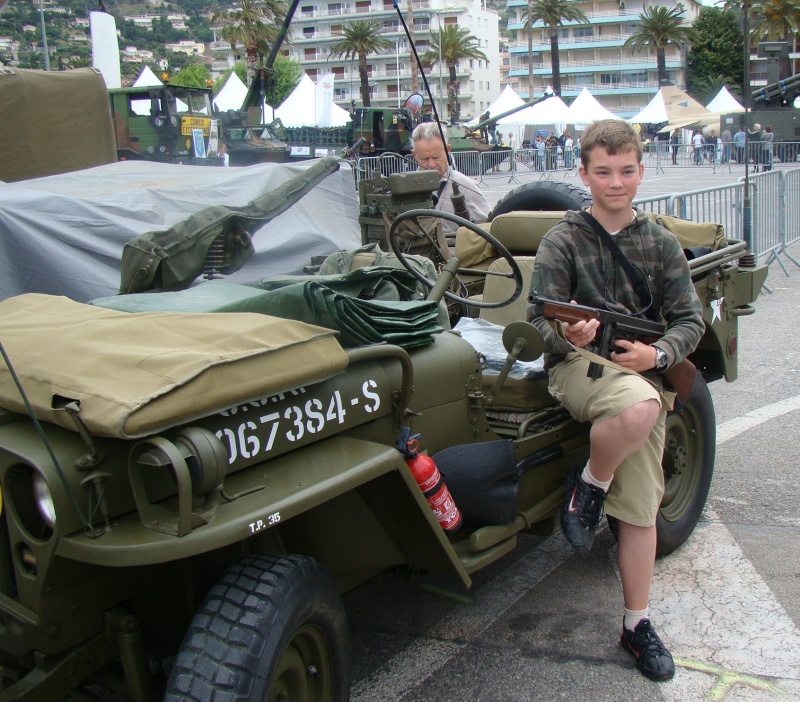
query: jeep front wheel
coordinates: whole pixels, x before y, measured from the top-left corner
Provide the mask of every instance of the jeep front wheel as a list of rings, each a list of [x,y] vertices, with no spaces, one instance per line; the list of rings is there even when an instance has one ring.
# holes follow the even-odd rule
[[[350,664],[349,634],[341,598],[324,566],[312,558],[295,555],[254,555],[228,569],[219,583],[213,587],[195,616],[185,636],[168,682],[165,702],[195,702],[211,699],[229,702],[271,702],[279,700],[290,702],[344,702],[349,698]]]
[[[700,518],[708,496],[715,462],[716,426],[713,402],[705,381],[698,371],[695,379],[690,398],[684,406],[669,413],[666,420],[666,436],[662,464],[665,482],[665,492],[657,518],[658,539],[657,555],[665,555],[675,550],[690,536]]]

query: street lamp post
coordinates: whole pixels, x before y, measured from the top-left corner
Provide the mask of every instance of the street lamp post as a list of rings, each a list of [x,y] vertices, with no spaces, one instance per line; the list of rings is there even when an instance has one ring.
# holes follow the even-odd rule
[[[437,21],[437,25],[439,34],[438,47],[439,85],[440,107],[439,113],[440,121],[443,117],[444,111],[443,75],[442,66],[442,46],[441,48],[442,40],[441,17],[440,11],[436,11]]]
[[[50,70],[49,55],[45,26],[43,8],[42,0],[39,0],[39,5],[41,29],[43,43],[44,61],[44,70],[48,71]]]
[[[399,54],[399,40],[395,40],[396,52],[396,70],[397,92],[397,104],[398,110],[401,106],[400,95],[400,77]]]

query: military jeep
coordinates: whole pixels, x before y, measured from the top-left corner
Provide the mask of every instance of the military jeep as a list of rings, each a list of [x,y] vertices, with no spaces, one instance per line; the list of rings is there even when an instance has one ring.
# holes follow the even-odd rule
[[[389,232],[408,271],[390,261],[368,244],[338,272],[272,277],[252,287],[213,278],[190,288],[182,276],[168,292],[165,241],[132,245],[136,263],[123,268],[144,291],[82,303],[51,295],[25,294],[0,302],[0,335],[5,363],[0,371],[0,656],[3,700],[41,701],[93,698],[102,689],[127,700],[262,700],[345,701],[349,694],[349,635],[340,595],[390,568],[443,573],[469,587],[471,574],[511,552],[523,530],[547,535],[556,529],[564,475],[588,456],[588,426],[576,422],[548,395],[535,332],[523,319],[531,267],[539,239],[560,215],[549,212],[507,212],[483,228],[462,220],[456,250],[471,257],[469,267],[450,260],[445,277],[486,278],[479,290],[467,297],[397,243],[399,225]],[[708,251],[689,262],[704,309],[706,332],[692,359],[698,369],[690,399],[668,415],[664,468],[666,492],[658,523],[659,553],[668,553],[688,538],[698,521],[713,475],[716,421],[707,382],[736,379],[737,317],[750,313],[766,276],[766,268],[740,265],[745,243],[725,240],[714,226],[703,233]],[[445,533],[413,476],[402,452],[404,429],[419,435],[419,448],[434,458],[464,519],[459,530]],[[203,232],[204,256],[248,247],[239,224]],[[437,298],[452,296],[478,313],[469,331],[452,330]],[[403,204],[395,222],[431,215]],[[409,192],[399,173],[385,191]],[[435,288],[433,299],[421,299],[419,285]],[[382,207],[375,201],[362,212],[369,218]]]

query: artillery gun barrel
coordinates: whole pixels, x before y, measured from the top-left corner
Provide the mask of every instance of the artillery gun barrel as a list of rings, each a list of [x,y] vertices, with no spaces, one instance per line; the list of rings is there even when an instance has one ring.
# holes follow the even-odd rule
[[[541,97],[540,97],[504,112],[498,115],[489,117],[491,118],[482,121],[471,128],[474,130],[478,130],[491,123],[497,121],[522,110],[528,107],[534,106],[554,95],[546,95]]]
[[[752,95],[754,102],[758,102],[762,101],[767,102],[772,99],[777,98],[791,92],[800,92],[800,73],[799,73],[777,82],[752,91]]]

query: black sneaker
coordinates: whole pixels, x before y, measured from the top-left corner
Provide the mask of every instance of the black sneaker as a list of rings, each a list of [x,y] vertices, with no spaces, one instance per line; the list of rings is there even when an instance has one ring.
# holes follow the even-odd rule
[[[663,644],[653,627],[649,619],[645,618],[640,621],[633,632],[626,630],[624,625],[620,644],[637,658],[636,666],[644,676],[655,681],[663,681],[671,679],[675,672],[674,663],[670,653]]]
[[[584,482],[580,477],[581,467],[569,473],[564,482],[564,487],[567,494],[567,501],[560,511],[560,523],[563,534],[572,547],[583,552],[588,552],[591,547],[597,526],[601,520],[606,493],[602,489]]]

